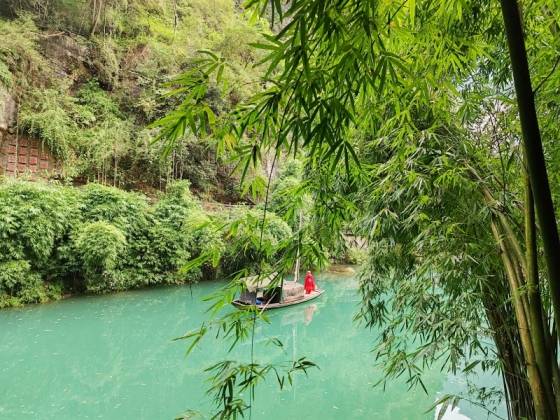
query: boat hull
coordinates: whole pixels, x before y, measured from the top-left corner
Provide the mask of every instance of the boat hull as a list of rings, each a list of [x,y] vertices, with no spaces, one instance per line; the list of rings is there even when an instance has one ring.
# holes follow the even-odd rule
[[[288,302],[274,303],[263,303],[255,305],[245,303],[236,299],[231,304],[240,309],[250,309],[254,307],[258,308],[260,310],[268,310],[277,309],[281,308],[295,305],[307,302],[312,300],[318,297],[324,293],[324,290],[318,289],[308,294],[305,294],[303,298],[294,300]]]

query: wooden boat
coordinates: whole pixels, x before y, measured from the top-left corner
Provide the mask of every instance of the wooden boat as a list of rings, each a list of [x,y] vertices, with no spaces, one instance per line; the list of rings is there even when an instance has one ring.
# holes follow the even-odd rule
[[[274,286],[274,283],[278,284],[278,273],[273,273],[267,277],[263,278],[256,276],[247,277],[242,279],[244,289],[239,298],[233,301],[232,304],[239,309],[248,309],[256,307],[261,311],[281,308],[307,302],[316,298],[323,294],[325,290],[317,289],[309,293],[305,293],[304,286],[298,282],[300,267],[299,244],[298,242],[297,255],[294,272],[294,281],[286,281],[282,278],[279,286]],[[300,211],[299,218],[299,226],[301,230],[302,216]]]
[[[268,310],[281,308],[307,302],[316,298],[323,294],[325,290],[317,289],[308,294],[305,293],[304,286],[296,281],[286,281],[282,280],[281,285],[277,287],[270,285],[277,280],[277,274],[273,274],[258,281],[256,276],[244,278],[244,289],[239,298],[231,303],[239,309],[248,309],[256,307],[260,310]]]

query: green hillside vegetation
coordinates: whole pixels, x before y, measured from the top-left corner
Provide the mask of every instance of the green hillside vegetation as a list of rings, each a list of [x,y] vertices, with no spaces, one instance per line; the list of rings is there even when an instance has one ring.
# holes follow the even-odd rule
[[[3,180],[0,186],[0,268],[0,307],[42,302],[70,293],[98,293],[161,284],[176,284],[225,276],[254,263],[256,227],[242,229],[243,224],[259,225],[259,209],[242,208],[224,213],[219,224],[202,208],[200,200],[233,202],[258,201],[262,189],[242,189],[232,160],[233,150],[218,149],[211,136],[183,135],[168,154],[155,139],[158,131],[148,125],[177,107],[179,99],[167,95],[174,79],[197,62],[200,51],[208,50],[228,63],[221,80],[228,85],[227,94],[211,87],[205,96],[211,115],[221,116],[259,89],[260,71],[257,65],[264,55],[248,45],[259,40],[267,27],[266,20],[252,18],[233,2],[226,0],[209,2],[202,0],[77,1],[57,0],[47,2],[11,0],[0,4],[0,91],[11,95],[17,103],[17,120],[14,135],[37,137],[55,156],[62,169],[56,183]],[[181,267],[202,253],[220,254],[220,261],[193,271],[182,272]],[[292,235],[290,227],[278,217],[270,216],[267,225],[275,228],[268,238],[275,243]],[[235,222],[236,234],[224,230],[224,221]],[[262,175],[256,170],[251,173],[262,187]],[[81,189],[71,185],[88,184]]]
[[[232,87],[224,98],[214,89],[207,94],[212,112],[220,114],[255,91],[258,71],[254,64],[260,60],[260,54],[249,47],[249,43],[257,41],[263,28],[260,20],[251,21],[230,1],[147,0],[131,2],[123,0],[93,2],[57,0],[48,2],[9,0],[0,7],[0,82],[17,100],[19,107],[17,126],[20,133],[38,137],[47,144],[63,164],[63,178],[77,182],[95,181],[129,189],[162,189],[169,180],[188,179],[197,192],[229,201],[241,199],[227,156],[217,156],[211,141],[189,136],[182,138],[171,154],[163,157],[159,145],[153,145],[153,130],[146,128],[149,123],[166,114],[176,104],[176,100],[162,95],[168,89],[163,85],[191,65],[198,50],[210,49],[229,61],[222,78]]]

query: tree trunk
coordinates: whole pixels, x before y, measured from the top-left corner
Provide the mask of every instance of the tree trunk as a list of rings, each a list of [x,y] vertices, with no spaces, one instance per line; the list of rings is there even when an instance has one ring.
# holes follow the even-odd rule
[[[102,2],[104,0],[91,0],[92,16],[90,35],[91,36],[95,35],[100,18],[103,5]]]
[[[556,325],[560,325],[560,263],[560,242],[551,193],[547,173],[530,76],[525,45],[520,13],[517,0],[501,0],[501,6],[511,60],[513,74],[523,138],[524,152],[537,216],[543,241],[544,253],[548,272],[554,316]]]

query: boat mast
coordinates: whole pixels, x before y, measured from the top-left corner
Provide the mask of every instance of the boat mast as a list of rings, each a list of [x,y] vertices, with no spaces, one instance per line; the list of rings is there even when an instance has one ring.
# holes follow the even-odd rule
[[[294,282],[298,282],[299,278],[300,266],[300,254],[301,232],[302,218],[301,209],[299,212],[299,217],[298,238],[298,242],[296,254],[296,259],[294,277]]]

